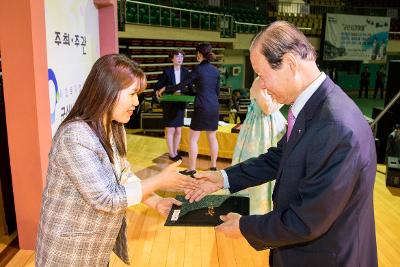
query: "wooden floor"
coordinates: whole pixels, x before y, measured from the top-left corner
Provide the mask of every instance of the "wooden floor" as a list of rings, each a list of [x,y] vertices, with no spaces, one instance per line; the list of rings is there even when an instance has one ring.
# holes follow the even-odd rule
[[[201,227],[163,227],[165,219],[152,210],[143,205],[138,205],[129,209],[127,213],[130,224],[128,230],[129,247],[132,260],[131,266],[140,267],[149,266],[153,267],[169,266],[173,267],[180,266],[239,266],[268,266],[268,251],[256,252],[243,239],[237,240],[229,239],[215,232],[213,228]],[[400,266],[400,189],[386,188],[384,180],[385,167],[378,164],[378,169],[374,194],[379,266]],[[164,139],[137,135],[128,135],[129,150],[128,157],[133,166],[133,170],[141,177],[148,177],[158,172],[170,162],[166,153],[167,150]],[[34,266],[34,251],[20,250],[5,266]],[[110,262],[110,267],[125,266],[118,258],[113,255]],[[209,169],[208,160],[203,158],[198,160],[198,169]],[[218,162],[218,167],[222,168],[229,165],[229,162]],[[174,195],[174,192],[162,192],[163,195]],[[187,157],[185,157],[182,168],[186,167]]]

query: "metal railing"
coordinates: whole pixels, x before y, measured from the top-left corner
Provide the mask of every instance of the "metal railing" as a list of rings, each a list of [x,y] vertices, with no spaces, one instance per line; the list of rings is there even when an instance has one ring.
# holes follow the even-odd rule
[[[258,24],[243,22],[234,21],[235,28],[235,32],[238,33],[255,33],[259,32],[262,28],[266,27],[267,25],[262,24]]]
[[[119,11],[123,13],[119,15],[120,20],[123,15],[125,23],[143,24],[147,25],[169,27],[173,27],[205,30],[216,31],[220,31],[222,37],[234,37],[233,24],[233,17],[234,16],[210,12],[199,11],[181,8],[172,7],[129,0],[124,1],[119,1]],[[122,5],[126,2],[126,6]]]
[[[157,26],[195,29],[215,31],[219,31],[222,37],[226,37],[231,38],[235,37],[235,33],[256,33],[267,25],[254,23],[236,21],[232,15],[223,14],[211,12],[200,11],[183,8],[172,7],[130,0],[119,0],[119,20],[124,22],[119,24],[121,30],[123,30],[124,23],[128,23]],[[274,15],[281,14],[285,14],[290,15],[295,14],[300,15],[331,13],[353,14],[377,16],[387,16],[391,9],[387,8],[368,8],[358,7],[318,5],[286,2],[275,1],[271,1],[267,3],[269,9]],[[307,35],[309,34],[313,35],[311,27],[299,27],[299,29],[304,31]]]
[[[389,40],[400,40],[400,32],[389,32]]]
[[[377,130],[377,124],[380,120],[396,102],[400,97],[400,90],[392,99],[384,109],[384,110],[379,113],[378,115],[373,121],[370,125],[373,130],[374,134],[374,136],[376,136]]]
[[[235,32],[238,33],[256,33],[260,31],[260,30],[269,25],[263,24],[258,24],[243,22],[234,21],[235,27]],[[312,28],[310,27],[297,27],[299,30],[306,31],[312,30]]]
[[[352,7],[341,5],[319,5],[311,3],[311,4],[298,3],[286,2],[277,0],[275,1],[269,1],[267,4],[267,10],[282,13],[307,14],[318,14],[331,13],[352,14],[356,15],[379,16],[391,16],[394,8],[370,7]],[[398,15],[400,12],[397,12]]]

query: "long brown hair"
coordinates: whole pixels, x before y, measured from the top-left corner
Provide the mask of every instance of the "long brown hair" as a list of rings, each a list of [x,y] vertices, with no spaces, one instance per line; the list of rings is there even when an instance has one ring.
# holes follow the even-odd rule
[[[110,140],[112,134],[118,150],[118,154],[122,157],[126,157],[125,131],[124,133],[123,124],[111,120],[112,112],[119,95],[119,91],[130,86],[136,81],[138,81],[138,89],[137,93],[141,93],[146,87],[146,78],[144,73],[135,62],[123,55],[115,54],[111,54],[100,57],[94,64],[72,109],[60,126],[60,127],[70,122],[80,120],[84,121],[91,127],[98,137],[105,149],[111,162],[114,163],[113,152]],[[105,115],[107,119],[105,126],[103,120]]]

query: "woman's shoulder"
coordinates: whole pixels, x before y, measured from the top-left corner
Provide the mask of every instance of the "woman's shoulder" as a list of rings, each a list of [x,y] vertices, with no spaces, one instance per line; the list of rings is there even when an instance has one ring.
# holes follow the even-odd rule
[[[61,131],[65,133],[71,133],[86,132],[91,131],[91,129],[89,125],[85,121],[81,120],[75,120],[66,123],[60,126],[59,131]]]
[[[163,72],[164,75],[167,75],[173,72],[173,67],[169,66],[170,67],[165,68]]]
[[[196,67],[201,68],[208,68],[213,67],[213,66],[210,61],[206,60],[204,60],[200,62]]]
[[[76,120],[74,121],[68,122],[60,126],[56,133],[54,137],[54,141],[67,141],[83,143],[90,143],[93,145],[98,138],[96,134],[88,124],[88,123],[82,120]]]
[[[217,67],[216,67],[210,62],[206,60],[203,61],[195,67],[195,69],[202,70],[206,72],[214,72],[219,73],[219,71]]]
[[[213,71],[219,75],[219,69],[214,65],[210,63],[211,64],[209,64]]]
[[[100,140],[96,134],[86,122],[81,120],[75,120],[61,125],[58,129],[52,141],[52,146],[49,154],[49,158],[50,162],[58,162],[65,158],[74,157],[78,150],[79,151],[85,153],[89,151],[95,152],[98,156],[103,155],[102,157],[106,157],[106,153],[103,148],[101,144]]]

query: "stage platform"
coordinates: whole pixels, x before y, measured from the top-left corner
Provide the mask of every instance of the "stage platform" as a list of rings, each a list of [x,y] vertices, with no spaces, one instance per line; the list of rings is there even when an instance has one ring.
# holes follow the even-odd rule
[[[227,124],[225,125],[219,126],[216,135],[218,141],[219,147],[218,158],[225,158],[230,159],[232,158],[237,139],[239,133],[231,133],[231,129],[236,125],[234,124]],[[210,156],[209,147],[207,137],[205,132],[201,132],[198,143],[198,153],[201,155],[206,155]],[[186,152],[189,152],[189,137],[190,127],[182,127],[182,135],[179,150]]]

